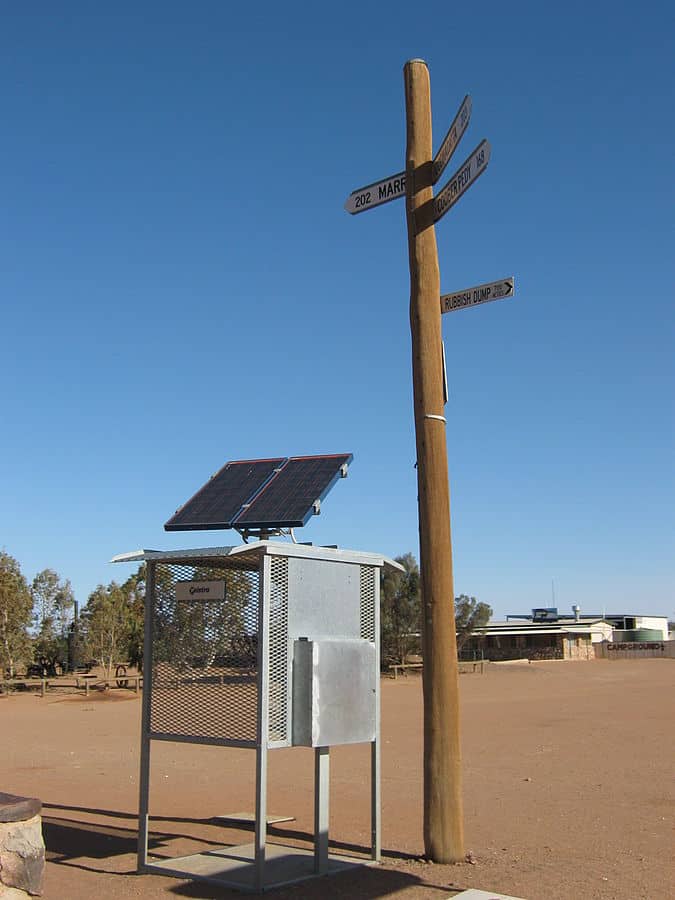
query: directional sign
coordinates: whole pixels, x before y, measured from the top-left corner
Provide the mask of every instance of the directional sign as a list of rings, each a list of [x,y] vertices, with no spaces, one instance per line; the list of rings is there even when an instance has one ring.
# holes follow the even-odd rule
[[[344,206],[349,213],[356,214],[398,198],[405,196],[405,187],[406,173],[402,172],[358,189],[350,194]]]
[[[506,298],[514,295],[514,277],[509,277],[498,281],[473,287],[454,293],[441,296],[441,312],[445,313],[492,301]]]
[[[491,148],[489,143],[485,138],[472,152],[446,185],[433,200],[433,221],[437,222],[460,198],[463,194],[485,170],[489,161]]]
[[[440,177],[464,133],[469,122],[472,106],[471,98],[468,94],[464,99],[432,163],[432,184],[436,183]]]

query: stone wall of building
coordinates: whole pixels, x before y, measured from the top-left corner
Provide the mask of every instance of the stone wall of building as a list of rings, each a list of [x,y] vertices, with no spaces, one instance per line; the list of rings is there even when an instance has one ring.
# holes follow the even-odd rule
[[[587,635],[570,635],[564,638],[564,659],[591,660],[596,658],[595,650],[592,643],[591,637]]]
[[[470,639],[466,646],[470,649],[483,653],[485,659],[497,662],[521,659],[543,660],[550,659],[564,659],[563,639],[561,635],[537,635],[499,636],[491,635],[483,637]]]

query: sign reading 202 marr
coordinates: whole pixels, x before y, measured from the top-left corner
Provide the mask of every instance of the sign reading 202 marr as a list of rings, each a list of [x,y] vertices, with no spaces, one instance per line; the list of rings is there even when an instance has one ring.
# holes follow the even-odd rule
[[[222,601],[225,599],[225,583],[222,579],[215,581],[185,581],[176,583],[176,601],[181,602]]]
[[[360,188],[350,194],[345,203],[344,208],[351,214],[356,214],[390,201],[405,196],[405,190],[406,172],[400,172],[382,180]]]

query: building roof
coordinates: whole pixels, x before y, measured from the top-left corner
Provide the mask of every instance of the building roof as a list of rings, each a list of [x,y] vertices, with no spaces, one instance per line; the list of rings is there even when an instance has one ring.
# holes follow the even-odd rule
[[[646,618],[667,619],[668,616],[661,614],[657,614],[637,613],[633,612],[631,613],[605,613],[603,614],[606,619],[623,618],[640,618],[638,619]]]
[[[581,618],[595,621],[612,619],[637,618],[646,618],[667,619],[668,616],[661,614],[654,614],[629,612],[623,613],[616,613],[604,612],[606,613],[588,614]],[[565,621],[576,620],[574,614],[568,613],[558,613],[555,618],[548,619],[548,621]],[[531,621],[533,617],[531,612],[530,614],[508,614],[507,619],[523,620],[527,620]]]
[[[600,618],[590,618],[584,617],[577,621],[559,621],[537,622],[528,621],[521,623],[505,622],[501,621],[489,622],[484,626],[474,631],[472,635],[478,637],[503,636],[534,635],[542,634],[546,635],[563,634],[590,634],[605,633],[613,628],[612,624]]]
[[[571,625],[556,625],[550,623],[543,627],[539,628],[527,628],[529,627],[491,630],[489,625],[483,628],[473,632],[473,636],[481,637],[502,636],[509,636],[541,634],[582,634],[603,633],[603,628],[593,628],[592,625],[604,625],[609,628],[613,627],[608,623],[600,622],[577,626]]]
[[[556,627],[560,625],[584,625],[584,626],[601,623],[611,626],[612,625],[600,616],[596,617],[580,617],[578,620],[574,618],[532,622],[531,619],[521,623],[519,622],[514,623],[509,621],[489,621],[485,627],[492,629],[498,629],[521,628],[528,631],[539,630],[543,628]]]

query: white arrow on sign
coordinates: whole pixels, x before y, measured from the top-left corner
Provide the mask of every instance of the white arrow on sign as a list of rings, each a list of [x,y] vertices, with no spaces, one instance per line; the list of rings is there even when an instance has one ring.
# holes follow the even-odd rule
[[[491,148],[489,143],[485,138],[472,152],[446,185],[433,200],[433,222],[437,222],[460,198],[463,194],[485,170],[489,161]]]
[[[405,196],[405,187],[406,173],[402,172],[358,189],[350,194],[345,203],[344,208],[351,214],[356,214],[375,207],[395,199]]]
[[[471,98],[468,94],[464,99],[432,163],[432,183],[435,184],[439,179],[465,131],[469,122],[472,106]]]
[[[450,294],[442,295],[440,299],[441,305],[441,313],[449,312],[492,301],[506,298],[514,295],[515,288],[513,276],[495,282],[483,284]]]

